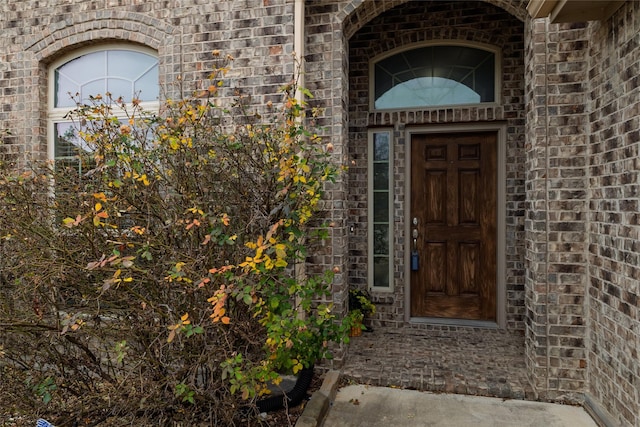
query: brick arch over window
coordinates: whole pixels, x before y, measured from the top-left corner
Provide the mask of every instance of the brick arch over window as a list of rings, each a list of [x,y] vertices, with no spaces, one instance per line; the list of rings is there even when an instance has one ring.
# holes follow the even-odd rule
[[[379,2],[372,0],[353,0],[336,15],[337,22],[344,22],[343,32],[346,38],[349,38],[371,19],[388,10],[405,3],[411,0],[388,0],[384,2]],[[527,19],[527,15],[526,6],[529,0],[487,0],[483,2],[494,5],[503,9],[523,22]]]
[[[412,45],[419,45],[426,42],[432,42],[436,41],[443,44],[450,42],[468,42],[471,44],[477,43],[500,48],[505,54],[509,54],[510,44],[507,42],[511,34],[498,33],[491,31],[486,31],[475,28],[448,27],[450,28],[433,28],[427,29],[421,32],[416,31],[409,33],[401,39],[391,39],[385,40],[385,43],[371,44],[367,53],[372,57],[401,48],[406,48]]]
[[[170,56],[172,48],[180,45],[173,40],[177,33],[174,27],[162,20],[136,13],[115,10],[96,12],[84,15],[82,19],[65,26],[62,22],[25,43],[24,50],[32,52],[38,62],[47,63],[58,56],[78,47],[98,41],[107,41],[111,40],[126,41],[147,46],[157,51],[160,56]]]
[[[23,65],[25,76],[30,79],[37,93],[21,94],[21,100],[26,111],[38,112],[28,116],[18,124],[28,136],[19,150],[23,159],[47,159],[47,112],[46,103],[41,102],[48,97],[47,67],[56,59],[76,49],[99,43],[122,42],[145,46],[156,51],[159,59],[160,84],[167,88],[166,96],[171,97],[177,96],[172,91],[173,86],[164,83],[173,81],[181,72],[181,47],[180,32],[166,21],[138,13],[118,10],[101,10],[75,15],[71,22],[64,20],[52,24],[45,30],[25,40],[22,46],[25,53]]]

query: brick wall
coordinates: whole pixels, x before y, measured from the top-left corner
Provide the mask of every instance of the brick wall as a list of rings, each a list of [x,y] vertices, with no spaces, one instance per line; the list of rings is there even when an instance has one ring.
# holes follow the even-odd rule
[[[349,42],[349,121],[348,154],[351,162],[349,172],[349,220],[356,228],[349,241],[349,282],[356,287],[367,287],[367,130],[372,127],[386,126],[394,128],[394,216],[395,286],[393,294],[380,293],[372,295],[379,306],[375,324],[402,325],[405,320],[405,290],[406,284],[404,265],[405,231],[405,130],[412,126],[439,124],[464,124],[502,121],[507,125],[506,148],[506,278],[506,323],[509,330],[524,330],[524,228],[524,92],[523,23],[500,8],[480,2],[410,2],[394,7],[385,2],[383,6],[372,2],[363,4],[349,20],[345,31],[354,33]],[[484,43],[499,47],[502,57],[502,96],[498,105],[485,107],[437,108],[422,111],[377,113],[369,110],[369,60],[380,54],[412,44],[436,40],[455,40]]]
[[[527,20],[526,37],[526,102],[527,142],[525,146],[526,160],[525,166],[526,174],[526,211],[525,228],[526,248],[525,257],[526,275],[525,279],[526,329],[525,353],[530,376],[535,390],[546,387],[545,379],[547,362],[546,357],[546,287],[546,226],[546,145],[546,121],[547,111],[544,105],[546,90],[544,75],[546,59],[545,22],[541,21],[533,22]],[[536,75],[543,72],[542,78]]]
[[[314,99],[309,101],[311,106],[323,109],[324,113],[316,122],[318,129],[324,140],[333,144],[332,158],[336,164],[343,166],[348,165],[348,158],[345,146],[347,127],[346,109],[344,104],[347,99],[346,92],[348,85],[346,77],[347,67],[345,63],[346,42],[342,36],[342,23],[338,17],[342,9],[340,1],[307,1],[305,29],[306,34],[305,69],[305,85],[314,95]],[[315,265],[330,265],[336,272],[332,286],[332,297],[335,313],[346,315],[348,308],[348,280],[347,247],[349,239],[348,229],[347,182],[347,173],[341,173],[336,182],[326,187],[327,195],[324,208],[326,223],[330,223],[329,238],[323,246],[311,249],[309,260]],[[341,362],[339,358],[331,362],[336,366],[340,366]]]
[[[546,21],[535,21],[528,26],[532,36],[528,39],[527,60],[527,96],[530,101],[527,112],[528,141],[527,148],[527,219],[525,223],[527,247],[527,355],[534,386],[546,398],[580,401],[580,396],[576,392],[583,391],[586,383],[585,314],[586,260],[586,218],[588,181],[586,167],[588,117],[586,112],[588,55],[587,24],[548,25]]]
[[[15,135],[0,152],[14,160],[24,160],[46,156],[47,66],[52,60],[79,47],[110,41],[122,41],[145,45],[157,50],[160,62],[160,80],[168,96],[177,96],[176,76],[181,75],[186,82],[206,76],[212,64],[211,50],[217,49],[236,58],[229,80],[230,86],[243,88],[244,93],[251,96],[255,105],[263,105],[269,100],[276,100],[278,88],[293,75],[293,63],[291,56],[293,49],[293,3],[285,0],[245,0],[205,2],[197,0],[12,0],[0,2],[0,33],[2,37],[0,47],[0,88],[2,95],[0,109],[0,127],[12,129]],[[182,89],[190,92],[194,86],[187,84]]]
[[[638,360],[640,324],[638,304],[640,270],[638,263],[640,228],[638,217],[640,188],[638,184],[640,125],[640,3],[626,2],[608,21],[577,24],[551,24],[546,20],[529,21],[526,29],[527,121],[526,168],[527,172],[526,275],[526,356],[532,383],[543,398],[580,401],[584,391],[620,425],[640,425],[640,364]]]
[[[590,199],[587,222],[589,274],[588,392],[605,407],[620,425],[640,426],[640,251],[640,2],[626,2],[607,22],[595,23],[590,27],[589,68],[589,151]]]

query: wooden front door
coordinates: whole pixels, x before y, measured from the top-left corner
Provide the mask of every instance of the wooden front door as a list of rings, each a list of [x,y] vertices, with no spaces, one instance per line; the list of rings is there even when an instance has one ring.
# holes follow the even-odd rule
[[[477,133],[429,134],[413,135],[411,141],[411,223],[410,234],[412,255],[410,301],[411,317],[428,317],[496,321],[496,159],[497,135],[494,131]]]

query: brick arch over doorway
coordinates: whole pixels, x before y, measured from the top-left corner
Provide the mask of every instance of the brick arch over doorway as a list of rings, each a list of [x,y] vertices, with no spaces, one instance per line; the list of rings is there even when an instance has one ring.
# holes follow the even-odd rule
[[[336,16],[338,22],[344,23],[344,34],[347,39],[351,37],[359,28],[372,19],[386,11],[408,2],[409,0],[390,0],[383,2],[379,2],[372,0],[351,0]],[[504,10],[518,19],[524,22],[528,16],[526,8],[528,0],[486,0],[485,2],[496,6]]]

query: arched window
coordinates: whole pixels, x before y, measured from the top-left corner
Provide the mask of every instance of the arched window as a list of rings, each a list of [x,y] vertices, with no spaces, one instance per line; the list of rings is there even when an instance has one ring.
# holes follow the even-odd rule
[[[157,54],[153,50],[128,44],[111,44],[76,51],[52,64],[49,70],[49,158],[69,164],[76,164],[77,150],[88,149],[82,140],[76,136],[71,122],[64,117],[80,103],[88,103],[91,96],[111,94],[114,99],[122,98],[126,102],[130,102],[135,98],[143,103],[144,108],[152,110],[158,108],[159,93],[158,64]]]
[[[374,109],[391,109],[429,107],[448,105],[490,103],[496,101],[496,72],[498,55],[493,51],[485,48],[457,45],[430,45],[402,51],[375,61],[373,68]]]

